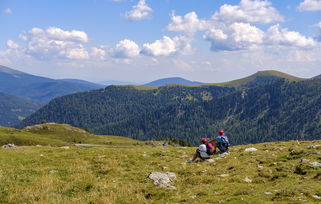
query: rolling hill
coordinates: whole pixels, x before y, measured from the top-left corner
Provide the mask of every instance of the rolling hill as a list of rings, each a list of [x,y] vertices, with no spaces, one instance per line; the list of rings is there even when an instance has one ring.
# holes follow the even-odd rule
[[[15,70],[9,68],[4,66],[0,66],[0,92],[12,95],[31,100],[41,104],[45,104],[54,98],[72,93],[91,90],[101,88],[104,86],[91,83],[84,83],[82,80],[82,83],[73,81],[56,80],[48,78],[36,76],[25,73]]]
[[[167,78],[156,80],[146,84],[142,85],[143,86],[162,86],[170,84],[185,85],[196,85],[203,84],[202,82],[190,81],[183,78],[177,77],[173,77],[171,78]]]
[[[269,75],[258,73],[260,80],[256,77],[251,77],[241,80],[246,82],[241,85],[229,86],[198,85],[194,86],[170,85],[158,87],[112,86],[102,89],[83,93],[79,93],[57,98],[23,121],[18,127],[23,127],[44,120],[49,122],[66,123],[78,127],[86,128],[98,134],[107,134],[124,136],[142,140],[148,140],[154,138],[174,138],[184,140],[193,144],[198,143],[199,138],[210,135],[214,135],[218,129],[225,129],[231,137],[232,144],[254,143],[295,139],[301,140],[312,139],[320,139],[321,132],[320,115],[320,106],[321,80],[304,80],[279,76],[274,76],[275,72],[268,71]]]
[[[246,88],[253,87],[262,84],[266,83],[271,82],[278,79],[284,79],[291,82],[296,81],[294,82],[305,80],[302,78],[296,77],[288,74],[273,70],[268,70],[264,71],[258,71],[258,72],[254,74],[244,78],[231,81],[222,83],[214,83],[211,85],[224,86],[228,86]]]
[[[0,93],[0,126],[14,126],[21,122],[21,120],[35,112],[39,107],[40,109],[40,105],[30,100],[25,99],[14,96],[8,95],[9,94]]]

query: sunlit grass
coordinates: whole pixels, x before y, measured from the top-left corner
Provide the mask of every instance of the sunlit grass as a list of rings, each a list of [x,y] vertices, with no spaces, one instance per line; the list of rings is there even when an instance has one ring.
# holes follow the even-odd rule
[[[0,203],[178,203],[182,202],[193,203],[267,203],[271,202],[288,203],[299,203],[305,200],[311,203],[320,201],[312,196],[321,196],[320,184],[321,178],[321,168],[312,166],[309,162],[317,161],[321,163],[321,147],[307,148],[310,144],[321,145],[321,141],[306,141],[299,144],[295,141],[231,147],[230,154],[221,159],[215,159],[219,157],[214,155],[215,162],[211,163],[207,162],[185,163],[193,154],[196,148],[154,147],[141,143],[137,145],[133,139],[135,145],[123,147],[119,146],[111,147],[72,147],[68,149],[44,146],[40,147],[30,146],[19,147],[14,149],[0,149]],[[173,183],[177,190],[162,189],[155,187],[152,181],[147,178],[150,172],[176,172],[177,178]],[[255,152],[244,152],[245,148],[253,146],[259,150]],[[298,167],[303,171],[294,173]]]

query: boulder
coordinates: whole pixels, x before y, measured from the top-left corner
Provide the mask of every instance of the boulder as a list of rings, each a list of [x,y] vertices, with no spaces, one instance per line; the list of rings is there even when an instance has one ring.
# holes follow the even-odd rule
[[[176,189],[176,187],[170,184],[176,177],[176,174],[172,172],[160,173],[162,172],[153,172],[149,174],[148,178],[152,179],[154,181],[154,185],[161,188],[174,189]]]
[[[2,148],[6,149],[15,148],[17,147],[13,144],[5,144],[7,145],[3,145]]]

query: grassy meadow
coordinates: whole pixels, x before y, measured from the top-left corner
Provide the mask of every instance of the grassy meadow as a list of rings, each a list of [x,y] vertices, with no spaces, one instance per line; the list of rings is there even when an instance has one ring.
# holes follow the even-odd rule
[[[34,142],[11,149],[0,149],[0,203],[321,203],[321,167],[313,166],[310,162],[321,162],[321,141],[307,141],[299,142],[295,141],[238,146],[232,146],[228,155],[221,157],[217,155],[213,156],[214,162],[205,162],[185,163],[190,158],[196,149],[170,146],[164,147],[149,143],[140,142],[127,138],[108,136],[96,136],[79,129],[65,125],[51,124],[45,124],[46,128],[33,127],[28,130],[0,129],[0,142],[9,141],[10,135],[22,144],[22,137],[32,138]],[[152,172],[174,172],[177,177],[172,183],[177,189],[167,189],[155,187],[152,180],[147,177]],[[77,147],[71,144],[80,142],[85,143],[107,144],[103,147]],[[258,151],[250,152],[243,151],[249,147],[255,147]],[[73,134],[80,135],[78,139],[73,138]],[[36,146],[36,141],[42,144]],[[66,145],[70,148],[61,148]]]

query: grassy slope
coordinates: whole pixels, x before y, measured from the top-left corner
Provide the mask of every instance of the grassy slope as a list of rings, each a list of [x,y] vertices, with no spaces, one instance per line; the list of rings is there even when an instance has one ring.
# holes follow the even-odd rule
[[[66,124],[46,123],[48,124],[44,124],[27,127],[21,130],[19,130],[12,128],[0,127],[0,145],[11,143],[18,145],[50,145],[55,146],[70,145],[76,143],[82,143],[110,145],[124,145],[136,143],[141,143],[139,142],[128,138],[113,136],[108,136],[94,135],[82,129],[76,128]]]
[[[273,70],[268,70],[264,71],[260,71],[254,74],[244,78],[231,81],[222,83],[214,83],[210,85],[223,86],[225,86],[240,87],[255,80],[257,77],[270,76],[281,78],[283,78],[289,81],[301,81],[305,79],[297,77],[285,73]]]
[[[40,147],[26,146],[13,149],[0,149],[0,203],[178,203],[182,202],[193,203],[301,203],[305,200],[310,203],[320,201],[312,196],[321,196],[320,182],[321,178],[321,168],[312,166],[309,162],[317,161],[321,163],[321,146],[313,148],[306,148],[310,145],[321,145],[321,141],[307,141],[298,143],[295,141],[275,143],[267,143],[252,145],[231,147],[229,155],[224,159],[217,160],[213,163],[204,162],[188,164],[184,162],[193,154],[195,148],[155,147],[143,145],[137,145],[137,141],[124,139],[133,146],[124,148],[120,146],[110,147],[72,147],[68,149],[45,146]],[[176,173],[177,178],[173,183],[177,189],[171,190],[156,188],[147,177],[152,171]],[[244,152],[245,147],[257,147],[257,152]],[[119,137],[110,137],[110,142],[119,142]],[[253,181],[249,184],[243,180],[247,177]],[[219,176],[224,174],[229,176]]]

